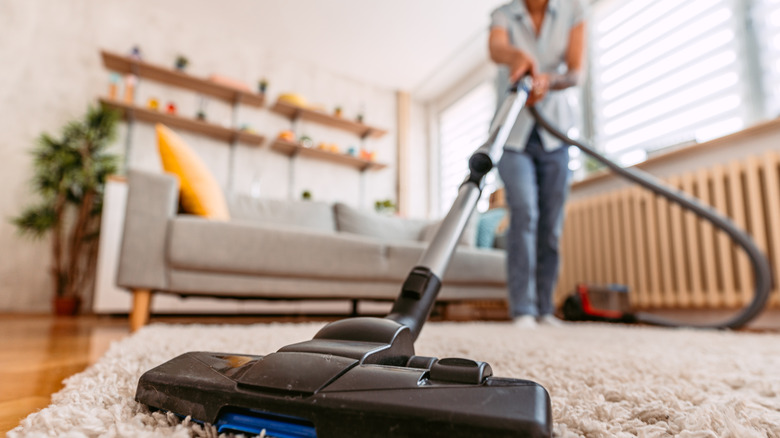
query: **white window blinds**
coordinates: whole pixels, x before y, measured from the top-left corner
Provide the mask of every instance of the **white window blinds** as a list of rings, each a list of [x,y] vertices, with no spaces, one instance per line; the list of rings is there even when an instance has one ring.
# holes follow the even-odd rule
[[[752,12],[752,21],[755,25],[754,29],[758,46],[759,57],[762,73],[762,90],[765,98],[764,104],[766,116],[774,118],[780,116],[780,0],[755,0]]]
[[[470,91],[439,113],[439,123],[440,157],[439,161],[440,183],[439,191],[440,195],[440,214],[448,211],[457,195],[458,188],[468,174],[468,160],[472,153],[486,141],[491,120],[495,110],[496,102],[495,85],[490,82],[485,82]],[[495,176],[493,171],[486,178],[486,187],[482,194],[488,194],[493,191]],[[479,207],[484,210],[486,205]],[[488,198],[484,195],[483,200]]]
[[[598,2],[593,8],[593,24],[591,28],[591,81],[593,105],[593,127],[595,141],[604,152],[626,165],[642,161],[648,152],[726,134],[743,128],[746,118],[744,85],[740,82],[742,63],[739,57],[738,25],[734,12],[734,0],[627,0]]]

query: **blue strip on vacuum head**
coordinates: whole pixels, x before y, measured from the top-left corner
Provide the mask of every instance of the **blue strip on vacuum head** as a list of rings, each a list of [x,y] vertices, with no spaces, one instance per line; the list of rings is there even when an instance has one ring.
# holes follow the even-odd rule
[[[259,435],[265,431],[265,437],[282,438],[316,438],[316,432],[314,426],[306,420],[293,417],[279,416],[270,416],[249,411],[250,412],[229,412],[222,414],[215,424],[219,433],[226,432],[246,433]]]

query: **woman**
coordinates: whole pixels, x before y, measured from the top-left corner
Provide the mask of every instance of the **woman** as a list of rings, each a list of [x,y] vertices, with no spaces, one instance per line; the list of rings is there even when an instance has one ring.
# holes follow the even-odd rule
[[[553,325],[562,324],[553,315],[552,295],[558,275],[559,259],[558,246],[563,223],[564,207],[570,177],[568,147],[537,127],[531,115],[525,108],[518,117],[507,141],[498,168],[503,181],[510,214],[510,224],[507,233],[507,267],[510,315],[518,327],[533,328],[539,323]],[[493,11],[489,42],[490,58],[499,65],[499,103],[505,98],[509,85],[527,74],[531,75],[534,84],[526,105],[535,105],[540,112],[565,132],[575,125],[574,113],[563,90],[577,85],[582,75],[584,56],[584,0],[515,0]]]

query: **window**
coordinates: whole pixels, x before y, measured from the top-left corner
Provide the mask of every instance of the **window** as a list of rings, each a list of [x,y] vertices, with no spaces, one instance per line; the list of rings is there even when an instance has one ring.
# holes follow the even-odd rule
[[[610,158],[625,166],[636,164],[655,154],[732,133],[763,119],[780,117],[780,0],[590,0],[592,13],[588,20],[588,83],[585,87],[583,112],[586,117],[587,137],[595,147]],[[485,81],[438,114],[440,147],[439,209],[442,213],[450,206],[467,171],[468,156],[486,139],[489,122],[495,110],[495,93],[492,83]],[[570,167],[578,179],[594,168],[594,164],[572,147]],[[491,192],[499,183],[497,174],[489,174],[487,182]],[[486,208],[487,200],[482,200],[479,209]]]
[[[593,23],[590,27],[591,63],[592,124],[594,141],[606,154],[626,166],[645,160],[647,154],[666,148],[720,136],[743,128],[751,116],[747,104],[749,92],[744,82],[745,57],[740,55],[742,48],[737,0],[694,0],[682,2],[678,0],[627,0],[618,2],[598,2],[593,7]],[[779,0],[766,1],[777,5]]]
[[[439,186],[440,199],[439,206],[440,214],[446,213],[452,205],[457,195],[458,189],[468,174],[468,161],[471,154],[487,140],[489,126],[496,108],[496,96],[494,84],[490,82],[483,82],[439,113],[439,139],[440,143],[439,166],[440,171]],[[482,198],[478,207],[482,211],[486,210],[488,196],[495,188],[496,175],[494,170],[486,178],[486,183]]]
[[[761,92],[765,96],[764,109],[768,117],[780,117],[780,0],[757,0],[752,11],[752,20],[756,34],[757,46],[760,62],[760,66],[763,73],[761,80]]]

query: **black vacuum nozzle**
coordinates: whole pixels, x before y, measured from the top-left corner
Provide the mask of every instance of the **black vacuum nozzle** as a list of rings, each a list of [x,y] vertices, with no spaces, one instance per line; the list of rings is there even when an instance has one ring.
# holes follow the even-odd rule
[[[145,373],[139,381],[136,399],[146,405],[215,425],[219,432],[236,432],[278,437],[511,437],[550,437],[552,421],[549,395],[543,387],[531,381],[493,377],[489,364],[462,358],[434,358],[414,355],[407,328],[390,320],[377,318],[357,318],[348,325],[350,330],[373,332],[371,336],[358,340],[329,339],[327,334],[333,327],[327,326],[311,341],[292,345],[266,356],[256,356],[201,352],[187,353]]]

